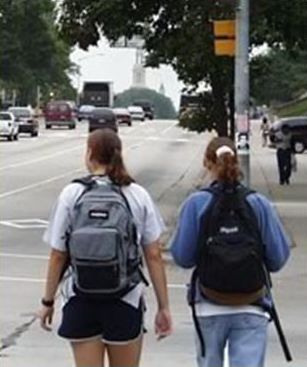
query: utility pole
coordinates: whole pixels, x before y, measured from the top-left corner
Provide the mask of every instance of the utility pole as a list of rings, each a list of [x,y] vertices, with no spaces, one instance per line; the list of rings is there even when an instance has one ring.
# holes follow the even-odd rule
[[[243,181],[246,186],[250,186],[250,145],[249,106],[249,0],[238,0],[236,11],[236,46],[235,69],[235,110],[236,132],[236,145],[240,162],[243,175],[244,176]]]

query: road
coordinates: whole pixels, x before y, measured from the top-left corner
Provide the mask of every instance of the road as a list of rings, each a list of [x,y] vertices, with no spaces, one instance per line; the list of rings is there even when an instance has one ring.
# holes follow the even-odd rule
[[[1,211],[0,234],[1,238],[0,261],[0,297],[1,301],[0,324],[0,367],[63,367],[72,366],[72,358],[68,344],[56,336],[56,326],[59,321],[59,312],[56,313],[53,333],[45,333],[36,323],[32,323],[34,312],[38,309],[43,287],[48,249],[41,239],[52,204],[63,186],[74,178],[84,175],[83,157],[87,133],[85,124],[80,124],[76,131],[56,129],[49,131],[42,130],[38,138],[21,137],[18,142],[0,141],[1,164],[0,171],[2,178],[0,189]],[[258,121],[253,126],[251,165],[252,184],[255,188],[271,197],[295,245],[290,261],[285,270],[274,277],[276,300],[295,359],[292,366],[297,367],[307,366],[306,340],[307,330],[306,294],[307,288],[306,206],[307,202],[307,154],[298,156],[299,169],[293,178],[291,186],[281,188],[278,184],[274,149],[261,148]],[[135,124],[132,128],[121,126],[120,133],[124,146],[124,153],[129,171],[142,184],[147,188],[160,208],[167,225],[166,242],[174,227],[176,215],[180,204],[189,192],[200,182],[203,175],[201,163],[204,148],[210,136],[206,134],[197,134],[178,129],[176,121],[155,121]],[[189,310],[185,303],[185,285],[189,277],[189,271],[182,271],[167,260],[168,283],[175,328],[173,336],[157,343],[152,328],[155,308],[152,289],[148,289],[148,301],[149,309],[146,319],[148,328],[142,362],[143,367],[183,367],[195,365],[194,336]],[[267,366],[272,367],[286,367],[274,328],[271,326]]]

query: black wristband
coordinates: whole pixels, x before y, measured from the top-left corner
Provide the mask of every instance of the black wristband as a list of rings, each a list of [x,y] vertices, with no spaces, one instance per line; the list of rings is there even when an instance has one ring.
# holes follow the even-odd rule
[[[54,305],[54,300],[45,300],[43,297],[41,300],[41,304],[46,307],[53,307]]]

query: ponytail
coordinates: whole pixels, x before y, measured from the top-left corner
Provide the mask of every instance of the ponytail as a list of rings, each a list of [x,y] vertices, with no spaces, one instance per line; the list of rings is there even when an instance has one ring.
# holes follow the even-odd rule
[[[227,184],[233,184],[241,180],[242,176],[240,169],[237,155],[234,143],[228,138],[224,137],[213,138],[209,144],[206,151],[205,156],[207,160],[215,165],[216,167],[217,180]]]
[[[91,151],[91,159],[102,165],[106,166],[106,173],[112,181],[116,184],[120,186],[126,186],[135,181],[128,173],[124,164],[122,156],[122,146],[121,141],[117,134],[113,131],[109,129],[97,129],[90,134],[88,138],[88,147]]]

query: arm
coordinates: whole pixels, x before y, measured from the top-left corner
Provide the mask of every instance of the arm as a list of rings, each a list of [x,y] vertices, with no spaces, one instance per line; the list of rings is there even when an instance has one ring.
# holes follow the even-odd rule
[[[158,336],[158,339],[165,337],[171,334],[172,330],[172,323],[170,314],[169,305],[166,276],[160,248],[160,241],[155,241],[149,245],[144,248],[144,256],[146,264],[148,268],[149,275],[152,282],[158,305],[158,311],[155,318],[155,331]]]
[[[290,254],[290,241],[280,220],[276,211],[268,200],[263,196],[258,194],[254,196],[251,202],[254,208],[258,221],[260,227],[262,240],[265,247],[265,260],[268,270],[272,272],[275,272],[279,270],[284,266],[288,259]]]
[[[175,232],[171,242],[171,252],[175,262],[180,266],[184,268],[193,268],[196,264],[196,257],[198,242],[198,238],[200,223],[200,219],[203,213],[207,210],[212,198],[211,194],[204,192],[193,195],[183,204]]]
[[[52,322],[54,310],[53,304],[58,286],[60,282],[63,271],[66,266],[67,262],[67,253],[58,250],[52,249],[50,253],[47,272],[47,276],[44,295],[42,299],[49,302],[53,305],[48,306],[42,305],[42,306],[38,314],[40,321],[41,327],[48,331],[52,330],[50,326]]]
[[[161,309],[165,308],[169,308],[169,304],[166,284],[167,284],[165,271],[160,248],[160,242],[156,241],[149,245],[144,248],[144,256],[145,260],[154,289],[158,304],[158,308]]]
[[[48,300],[54,300],[57,289],[60,282],[63,271],[67,261],[67,253],[55,249],[51,249],[49,260],[48,264],[47,275],[45,290],[43,299]]]

